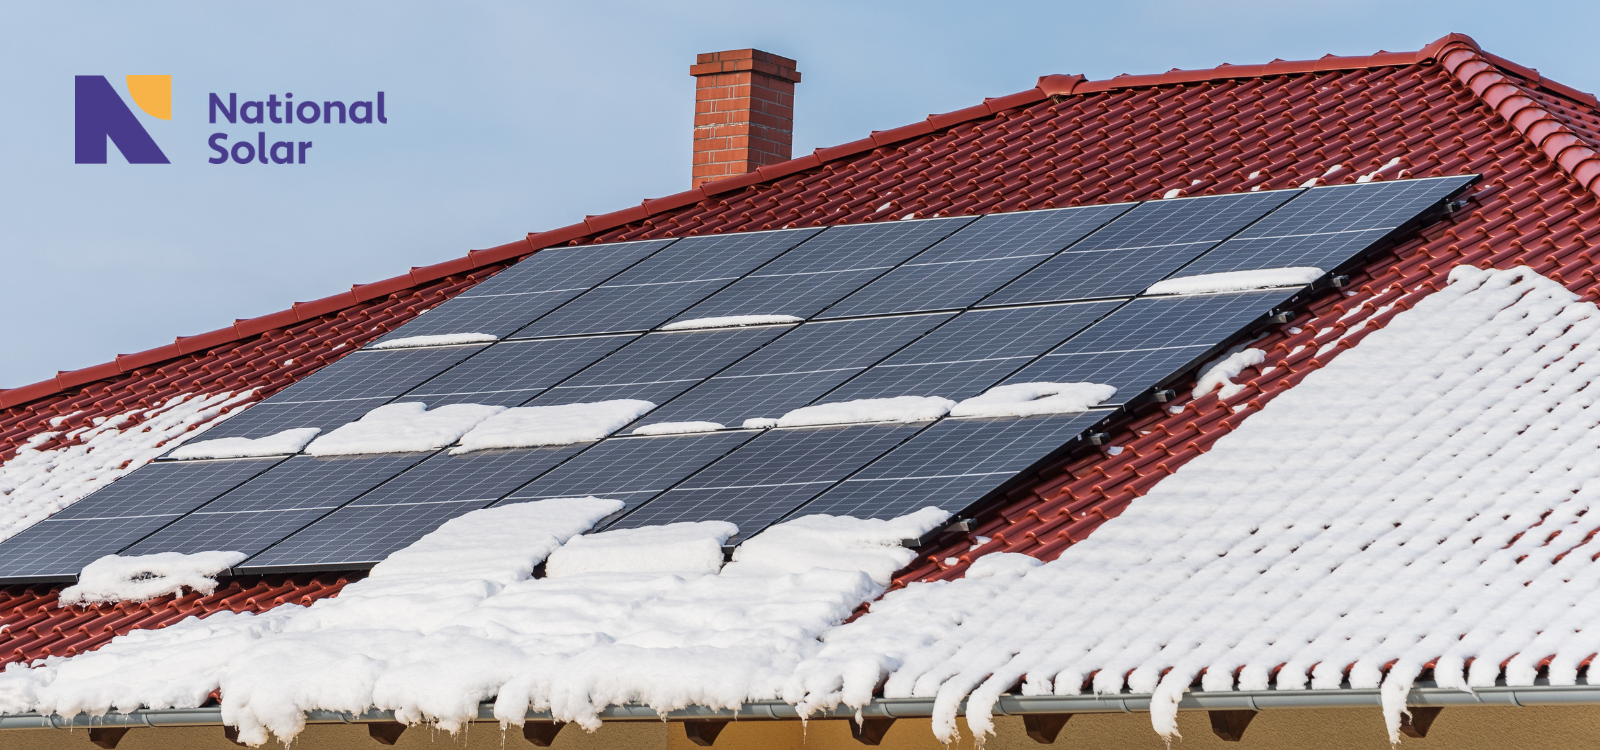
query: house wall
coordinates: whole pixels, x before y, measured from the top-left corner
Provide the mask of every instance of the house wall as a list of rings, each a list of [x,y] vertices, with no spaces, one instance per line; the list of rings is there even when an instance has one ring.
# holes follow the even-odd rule
[[[1446,708],[1423,739],[1403,738],[1402,746],[1418,750],[1516,750],[1522,748],[1600,748],[1600,706],[1514,708]],[[1205,712],[1183,712],[1179,716],[1181,750],[1294,748],[1298,750],[1391,750],[1377,709],[1273,710],[1256,715],[1240,743],[1226,743],[1213,735]],[[852,750],[865,747],[853,740],[844,721],[793,722],[751,721],[728,724],[713,746],[722,750]],[[1085,714],[1072,717],[1054,743],[1055,747],[1107,750],[1167,750],[1161,739],[1151,730],[1147,714]],[[567,726],[552,745],[555,750],[686,750],[693,747],[681,725],[650,722],[612,722],[592,734]],[[504,734],[494,724],[478,724],[459,737],[422,728],[409,728],[394,746],[398,750],[518,750],[532,747],[515,730]],[[235,750],[219,726],[130,730],[116,750]],[[376,750],[383,747],[369,737],[364,726],[312,725],[294,742],[294,750]],[[19,730],[0,733],[0,746],[8,750],[94,750],[85,730]],[[932,736],[929,720],[902,719],[889,730],[880,746],[885,750],[945,750]],[[1026,735],[1020,718],[999,718],[998,735],[985,742],[985,750],[1016,750],[1041,747]],[[970,737],[949,749],[973,750]],[[282,750],[276,742],[267,748]]]

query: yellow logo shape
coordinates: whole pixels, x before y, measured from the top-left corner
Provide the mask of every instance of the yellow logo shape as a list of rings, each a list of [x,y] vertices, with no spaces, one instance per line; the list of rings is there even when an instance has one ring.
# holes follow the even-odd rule
[[[164,120],[170,120],[172,95],[171,85],[172,75],[126,75],[129,91],[135,103],[145,112],[154,117]]]

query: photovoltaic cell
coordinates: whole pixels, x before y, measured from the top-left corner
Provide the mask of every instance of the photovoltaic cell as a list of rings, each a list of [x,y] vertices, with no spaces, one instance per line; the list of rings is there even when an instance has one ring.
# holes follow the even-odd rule
[[[982,306],[1129,296],[1141,291],[1289,200],[1296,191],[1266,191],[1144,202],[1080,242],[1038,266],[980,302]]]
[[[75,504],[0,543],[0,581],[34,578],[61,578],[75,575],[87,564],[107,554],[115,554],[142,537],[237,486],[278,463],[282,458],[212,461],[167,462],[148,465],[104,487]]]
[[[588,446],[574,445],[543,449],[475,452],[461,456],[433,455],[382,486],[309,525],[237,566],[244,572],[313,568],[363,567],[405,547],[449,519],[490,504]]]
[[[677,320],[743,315],[787,315],[808,318],[974,220],[970,217],[948,218],[839,226],[832,227],[677,316]]]
[[[1088,382],[1112,385],[1118,390],[1110,403],[1123,403],[1175,373],[1287,299],[1294,291],[1277,290],[1249,293],[1139,298],[1065,343],[1011,377],[1005,382]]]
[[[627,528],[690,521],[716,520],[733,522],[741,529],[737,539],[748,538],[928,425],[866,425],[843,427],[769,430],[615,523],[608,528]]]
[[[319,427],[325,432],[358,418],[484,348],[480,345],[473,345],[354,352],[206,432],[207,439],[226,437],[259,438],[292,428]]]
[[[965,308],[1132,208],[1134,204],[1107,204],[1101,205],[984,216],[824,311],[820,317],[827,318]]]
[[[805,323],[641,419],[638,424],[686,421],[712,421],[735,427],[751,417],[774,417],[804,405],[952,317],[946,313],[855,320]]]
[[[650,330],[822,230],[811,228],[765,232],[716,234],[686,238],[662,250],[517,332],[516,338]]]
[[[1103,419],[1109,411],[1016,419],[944,419],[906,442],[799,510],[794,516],[822,514],[872,518],[894,518],[932,505],[957,515]]]
[[[912,395],[964,399],[981,393],[1117,307],[1118,302],[1106,301],[967,311],[905,349],[870,368],[819,400],[823,403]]]
[[[610,354],[634,339],[633,334],[500,342],[413,389],[397,401],[418,401],[428,404],[430,408],[448,404],[466,403],[509,406],[520,405],[555,384]]]
[[[1245,270],[1315,266],[1329,272],[1362,252],[1429,208],[1450,197],[1476,179],[1472,174],[1447,177],[1318,187],[1309,189],[1269,216],[1196,261],[1177,275],[1187,276]]]
[[[644,335],[562,383],[536,397],[529,405],[550,405],[618,399],[640,399],[662,404],[734,361],[753,351],[793,326],[758,326],[743,328],[657,333]]]
[[[601,442],[500,501],[498,505],[559,497],[592,496],[620,500],[626,504],[623,513],[635,508],[755,437],[757,433],[740,431],[671,436],[613,438]]]
[[[675,241],[669,239],[582,246],[552,247],[540,251],[410,321],[378,340],[383,341],[416,336],[479,333],[504,337],[654,252],[670,245]]]
[[[255,554],[424,459],[424,453],[329,458],[293,457],[128,548],[127,553],[140,555],[164,552],[192,553],[209,550],[229,550]]]

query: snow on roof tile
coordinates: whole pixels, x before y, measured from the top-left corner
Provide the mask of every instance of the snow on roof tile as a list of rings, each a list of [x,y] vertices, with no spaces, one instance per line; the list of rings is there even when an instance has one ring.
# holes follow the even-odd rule
[[[1105,447],[1073,455],[1039,471],[976,519],[973,531],[945,534],[898,581],[958,579],[973,559],[1003,550],[1053,560],[1280,394],[1444,283],[1444,275],[1457,264],[1505,268],[1524,264],[1592,300],[1597,298],[1591,245],[1599,241],[1600,115],[1594,99],[1478,49],[1469,38],[1453,34],[1420,51],[1084,81],[1080,76],[1047,76],[1033,89],[776,165],[447,262],[147,352],[0,394],[0,460],[46,430],[62,431],[180,395],[252,390],[263,399],[543,246],[861,222],[898,217],[967,214],[1156,198],[1170,190],[1198,194],[1290,187],[1346,164],[1330,181],[1347,182],[1397,160],[1379,179],[1476,172],[1485,177],[1461,210],[1352,274],[1346,287],[1315,297],[1299,318],[1250,345],[1266,352],[1266,362],[1234,379],[1246,388],[1226,401],[1214,393],[1192,401],[1181,383],[1177,409],[1144,415],[1114,430]],[[31,653],[78,637],[50,633],[84,614],[31,608]],[[234,606],[218,592],[205,606]],[[17,606],[0,603],[0,617],[14,617]]]

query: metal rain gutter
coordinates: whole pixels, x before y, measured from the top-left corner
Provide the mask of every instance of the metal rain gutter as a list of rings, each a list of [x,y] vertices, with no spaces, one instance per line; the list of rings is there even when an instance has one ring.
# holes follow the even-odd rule
[[[1535,685],[1514,687],[1502,684],[1465,691],[1420,682],[1407,696],[1407,704],[1414,707],[1475,706],[1541,706],[1600,705],[1600,685],[1553,686],[1541,678]],[[1179,705],[1180,710],[1260,710],[1381,707],[1380,690],[1344,688],[1326,690],[1267,690],[1263,691],[1187,692]],[[0,715],[0,730],[40,729],[49,728],[223,726],[220,705],[197,708],[141,710],[92,717],[84,713],[69,718],[35,713]],[[1151,695],[1125,693],[1112,695],[1035,696],[1003,695],[993,709],[996,715],[1100,713],[1148,713]],[[745,704],[736,710],[690,707],[661,714],[645,705],[609,706],[598,714],[603,721],[800,720],[802,716],[795,706],[779,701],[758,701]],[[880,698],[859,709],[861,718],[927,718],[933,714],[934,698]],[[395,722],[394,712],[375,709],[359,714],[316,710],[307,712],[308,724],[341,724]],[[812,720],[855,718],[857,711],[842,705],[810,714]],[[479,705],[477,722],[496,722],[491,701]],[[549,711],[528,711],[526,719],[532,722],[556,721]]]

